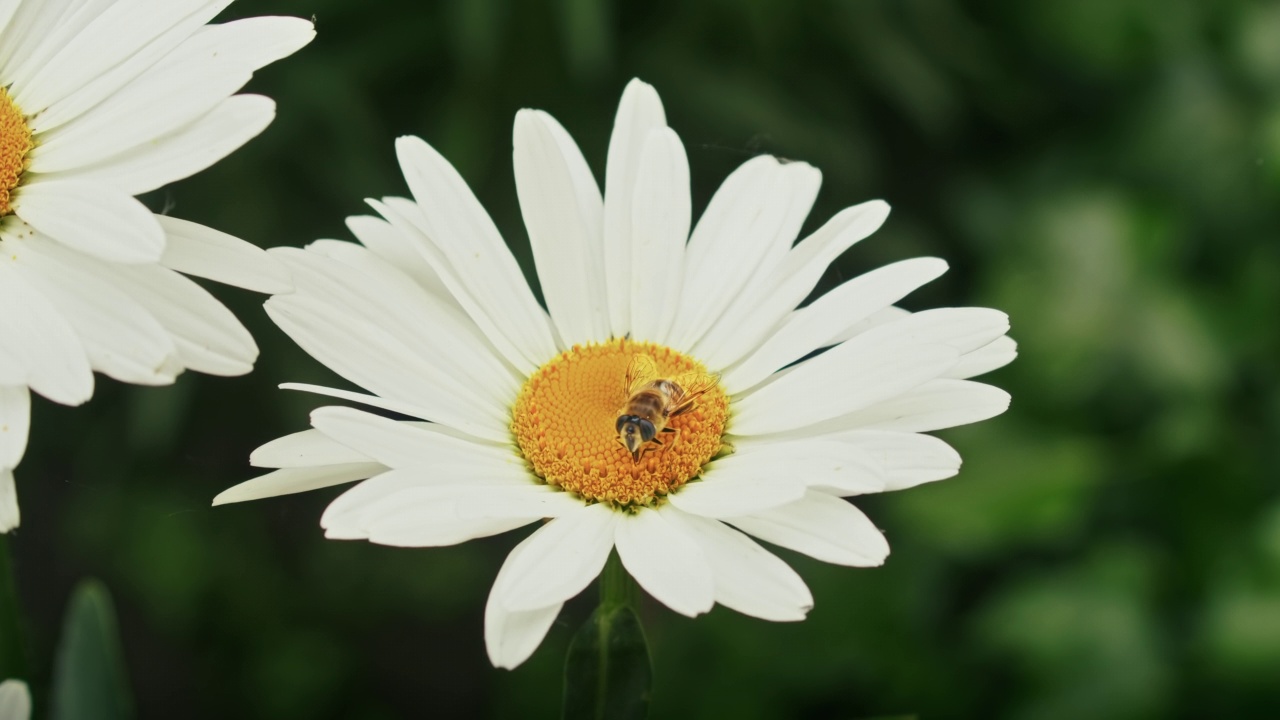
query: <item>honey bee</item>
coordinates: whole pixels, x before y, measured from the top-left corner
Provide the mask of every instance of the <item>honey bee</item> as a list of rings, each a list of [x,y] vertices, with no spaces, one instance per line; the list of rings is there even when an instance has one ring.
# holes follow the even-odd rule
[[[675,433],[674,429],[667,427],[668,421],[693,409],[698,398],[714,387],[718,381],[717,376],[695,371],[680,374],[670,378],[660,377],[654,359],[648,355],[638,354],[632,357],[626,373],[624,387],[627,398],[619,411],[615,426],[620,444],[632,454],[633,462],[638,463],[645,452],[654,448],[649,443],[664,445],[657,437],[665,433]]]

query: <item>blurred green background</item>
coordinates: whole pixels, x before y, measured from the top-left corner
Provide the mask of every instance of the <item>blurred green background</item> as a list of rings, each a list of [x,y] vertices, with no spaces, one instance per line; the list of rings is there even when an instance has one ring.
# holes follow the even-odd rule
[[[1008,311],[1022,356],[988,379],[1013,393],[1013,408],[998,420],[942,433],[966,458],[959,478],[859,503],[887,533],[894,551],[883,569],[841,569],[781,551],[811,585],[817,605],[803,624],[767,624],[720,608],[692,622],[650,602],[645,611],[656,675],[653,718],[851,718],[915,712],[922,718],[1270,718],[1280,716],[1280,328],[1280,204],[1280,3],[1237,0],[724,0],[703,2],[239,0],[227,15],[315,15],[320,35],[308,49],[261,72],[249,89],[277,99],[280,116],[264,135],[212,169],[149,198],[155,206],[271,247],[347,235],[342,218],[366,212],[362,197],[407,193],[391,147],[396,135],[419,134],[458,166],[529,269],[510,163],[510,121],[521,106],[551,111],[577,139],[599,179],[619,93],[633,75],[655,84],[690,155],[696,214],[732,167],[763,151],[819,166],[826,180],[806,232],[843,207],[878,196],[895,207],[884,229],[846,254],[825,277],[823,288],[893,260],[925,254],[947,258],[953,271],[908,300],[907,307],[980,304]],[[47,688],[61,616],[77,579],[97,575],[113,590],[138,711],[146,718],[556,718],[564,650],[593,600],[572,602],[533,659],[513,673],[491,669],[482,650],[482,605],[501,561],[520,533],[446,549],[410,550],[323,540],[317,518],[339,489],[211,509],[214,494],[256,473],[246,465],[252,447],[303,427],[318,398],[275,390],[280,381],[340,383],[266,320],[259,295],[215,286],[257,338],[263,352],[254,375],[232,379],[185,375],[173,388],[130,388],[102,378],[94,401],[75,410],[36,401],[31,448],[17,474],[24,524],[12,539],[38,698]]]

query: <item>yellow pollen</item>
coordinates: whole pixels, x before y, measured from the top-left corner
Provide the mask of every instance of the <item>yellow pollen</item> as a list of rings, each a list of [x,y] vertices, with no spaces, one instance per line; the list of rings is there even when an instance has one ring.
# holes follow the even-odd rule
[[[0,88],[0,217],[11,214],[10,193],[19,183],[26,168],[26,156],[34,146],[31,131],[26,122],[23,114],[4,88]]]
[[[728,410],[728,399],[718,384],[698,398],[694,408],[667,423],[676,432],[659,434],[664,445],[648,444],[654,449],[644,452],[638,463],[620,443],[615,423],[630,396],[625,386],[627,369],[633,354],[646,353],[655,360],[660,377],[669,378],[691,371],[705,372],[700,363],[664,346],[620,340],[575,347],[550,361],[531,376],[521,390],[513,410],[512,428],[523,454],[537,475],[549,484],[576,493],[591,502],[607,502],[619,506],[651,505],[695,476],[707,462],[719,452]]]

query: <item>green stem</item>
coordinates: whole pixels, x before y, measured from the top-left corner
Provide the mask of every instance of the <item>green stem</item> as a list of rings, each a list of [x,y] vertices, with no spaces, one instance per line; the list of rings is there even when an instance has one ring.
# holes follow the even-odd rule
[[[638,611],[640,606],[640,596],[638,586],[622,564],[620,558],[615,550],[610,555],[600,577],[600,607],[607,610],[622,606],[626,606]]]
[[[566,657],[563,720],[645,720],[652,691],[652,669],[645,637],[637,612],[641,598],[638,586],[626,570],[616,552],[612,552],[600,576],[600,605],[575,635]]]
[[[27,668],[21,640],[21,627],[19,606],[9,546],[9,535],[0,533],[0,680],[14,677],[25,678]]]

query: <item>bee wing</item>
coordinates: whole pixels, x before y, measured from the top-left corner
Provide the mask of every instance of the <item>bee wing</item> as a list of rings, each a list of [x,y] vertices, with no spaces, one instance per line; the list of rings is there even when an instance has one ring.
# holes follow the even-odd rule
[[[679,402],[672,412],[673,416],[681,414],[691,409],[698,397],[715,387],[719,381],[719,375],[695,371],[691,371],[676,376],[672,379],[683,391]]]
[[[625,377],[625,390],[628,396],[633,395],[641,388],[658,377],[657,365],[651,356],[644,354],[637,354],[632,356]]]

